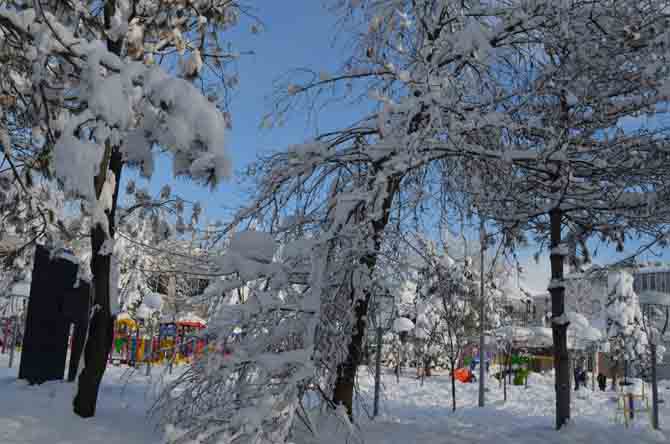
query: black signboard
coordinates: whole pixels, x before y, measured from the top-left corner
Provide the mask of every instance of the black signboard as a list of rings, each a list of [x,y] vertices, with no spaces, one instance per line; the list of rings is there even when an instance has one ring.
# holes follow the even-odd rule
[[[19,373],[19,379],[25,379],[32,384],[39,384],[46,381],[63,379],[66,359],[70,324],[75,323],[75,345],[71,359],[78,362],[83,344],[88,318],[90,296],[89,285],[81,282],[79,286],[75,288],[78,268],[77,264],[64,258],[52,257],[46,248],[36,246],[30,293]]]

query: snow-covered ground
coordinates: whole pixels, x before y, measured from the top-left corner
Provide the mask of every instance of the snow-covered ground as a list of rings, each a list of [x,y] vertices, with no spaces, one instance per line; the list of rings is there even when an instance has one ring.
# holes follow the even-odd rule
[[[457,384],[457,412],[452,412],[450,379],[443,375],[427,378],[422,386],[420,381],[408,374],[397,383],[394,374],[385,374],[383,378],[383,399],[380,418],[373,420],[366,418],[366,412],[372,412],[372,395],[374,384],[372,377],[362,370],[359,382],[359,420],[356,428],[361,440],[348,437],[345,425],[333,425],[333,421],[322,424],[318,439],[312,440],[310,444],[332,444],[344,442],[364,442],[370,444],[448,443],[459,444],[491,443],[502,444],[599,444],[670,443],[670,432],[653,432],[649,426],[649,414],[641,414],[628,429],[615,422],[616,404],[614,392],[594,392],[590,389],[573,392],[572,423],[560,432],[554,430],[554,409],[553,376],[532,375],[528,388],[508,386],[508,401],[503,403],[503,391],[497,382],[491,384],[487,393],[487,408],[477,408],[477,384]],[[670,430],[670,405],[664,403],[662,407],[660,421],[665,430]],[[670,402],[670,381],[662,381],[660,396]]]
[[[0,444],[157,444],[161,442],[162,433],[158,432],[145,413],[150,402],[150,385],[147,378],[138,373],[130,374],[127,368],[111,368],[106,372],[99,398],[96,417],[84,420],[72,414],[72,399],[76,384],[61,382],[52,382],[37,386],[28,386],[26,382],[17,380],[18,364],[11,369],[7,368],[7,355],[0,355]]]
[[[670,443],[670,432],[653,432],[649,426],[649,414],[641,414],[628,429],[615,422],[616,403],[614,393],[581,389],[573,394],[572,423],[559,433],[554,430],[554,407],[553,376],[531,375],[528,388],[508,386],[508,401],[503,403],[503,391],[497,381],[491,381],[487,395],[487,408],[477,408],[477,384],[457,384],[457,409],[455,413],[451,411],[451,386],[448,376],[436,376],[426,379],[423,386],[414,376],[402,377],[398,385],[394,375],[388,374],[383,377],[384,393],[380,419],[373,421],[360,421],[365,442],[391,444],[420,443],[455,443],[462,444],[494,442],[498,444],[567,443],[597,444]],[[670,430],[670,381],[662,381],[661,396],[669,403],[662,406],[660,421],[666,430]],[[371,402],[374,385],[372,377],[364,373],[359,380],[363,404],[372,411]]]
[[[457,412],[451,412],[450,378],[443,375],[426,378],[424,385],[409,374],[396,383],[395,376],[388,374],[383,377],[382,416],[376,420],[365,418],[365,407],[371,412],[373,381],[365,369],[361,369],[359,421],[356,427],[357,438],[347,437],[345,427],[323,429],[317,440],[307,440],[315,444],[334,444],[364,442],[370,444],[468,444],[472,443],[527,444],[609,444],[670,443],[670,381],[661,382],[661,396],[668,404],[662,404],[661,423],[666,432],[653,432],[648,427],[648,414],[642,414],[628,430],[614,421],[616,407],[612,392],[602,392],[581,389],[573,399],[573,421],[564,431],[553,431],[554,412],[553,379],[536,374],[530,381],[529,388],[509,386],[509,401],[502,403],[502,391],[497,383],[491,385],[487,397],[488,407],[477,409],[477,385],[457,383]],[[0,444],[160,444],[164,435],[145,414],[151,402],[151,381],[140,372],[129,373],[127,368],[112,367],[106,373],[95,418],[83,420],[71,414],[71,402],[74,385],[60,382],[48,383],[40,387],[30,387],[16,380],[17,367],[8,370],[6,355],[0,355]]]

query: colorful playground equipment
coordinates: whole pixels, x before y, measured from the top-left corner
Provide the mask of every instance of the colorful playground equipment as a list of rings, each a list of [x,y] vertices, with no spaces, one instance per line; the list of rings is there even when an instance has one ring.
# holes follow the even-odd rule
[[[627,428],[634,421],[635,417],[642,413],[646,413],[651,416],[650,400],[645,389],[646,383],[640,380],[635,380],[627,385],[620,384],[617,391],[617,407],[614,420],[618,424],[623,423]]]
[[[128,313],[122,313],[117,316],[115,326],[113,348],[110,357],[110,363],[119,364],[135,365],[148,362],[159,364],[172,361],[176,364],[189,363],[193,357],[201,355],[207,346],[207,339],[200,337],[199,332],[206,327],[206,322],[197,316],[189,314],[173,322],[169,321],[161,322],[158,327],[158,332],[152,331],[143,319],[132,319]]]

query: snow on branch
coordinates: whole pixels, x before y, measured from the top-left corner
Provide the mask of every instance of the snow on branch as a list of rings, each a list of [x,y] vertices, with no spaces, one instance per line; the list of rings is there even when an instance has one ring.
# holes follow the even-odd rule
[[[313,361],[315,332],[319,319],[320,296],[318,284],[312,292],[290,283],[290,274],[297,264],[308,265],[315,260],[313,250],[307,249],[292,252],[290,268],[287,263],[274,262],[277,245],[269,234],[247,231],[233,234],[228,251],[219,262],[223,274],[238,274],[241,279],[227,280],[224,286],[214,284],[207,290],[208,294],[224,288],[229,292],[244,288],[248,296],[244,303],[223,305],[212,316],[204,333],[210,342],[209,352],[195,360],[189,369],[164,389],[154,408],[168,431],[168,443],[182,443],[205,439],[237,444],[251,442],[272,444],[285,441],[295,416],[305,385],[316,375]],[[177,399],[172,396],[175,392],[182,393]]]

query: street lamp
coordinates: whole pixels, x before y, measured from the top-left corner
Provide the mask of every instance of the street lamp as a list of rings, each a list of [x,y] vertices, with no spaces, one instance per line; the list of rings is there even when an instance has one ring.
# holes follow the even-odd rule
[[[647,291],[640,294],[640,305],[643,311],[642,319],[644,328],[647,334],[651,357],[652,377],[652,416],[651,423],[653,429],[659,429],[658,400],[657,365],[657,343],[667,331],[670,318],[670,294],[653,291]],[[657,329],[657,325],[663,326]]]

